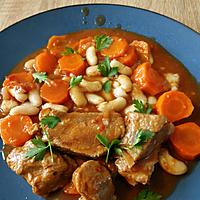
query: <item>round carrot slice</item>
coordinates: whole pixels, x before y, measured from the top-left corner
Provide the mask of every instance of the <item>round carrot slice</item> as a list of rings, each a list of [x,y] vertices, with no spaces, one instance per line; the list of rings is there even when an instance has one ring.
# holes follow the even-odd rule
[[[134,47],[133,46],[129,46],[128,50],[127,51],[124,55],[125,56],[119,57],[118,56],[117,60],[125,65],[130,66],[130,67],[134,65],[136,63],[138,56],[137,58],[137,54]]]
[[[13,73],[7,76],[4,81],[3,83],[3,87],[8,86],[11,82],[22,83],[33,82],[34,78],[33,80],[33,77],[31,73],[24,72],[20,72],[18,73]]]
[[[3,119],[0,123],[0,134],[4,144],[10,145],[16,147],[21,146],[32,137],[31,135],[32,121],[30,117],[29,116],[25,116],[17,115],[15,116],[9,116]]]
[[[57,60],[55,56],[47,52],[44,52],[40,53],[37,57],[36,55],[35,62],[35,70],[38,72],[43,72],[52,73],[54,70],[57,64]]]
[[[79,75],[80,74],[85,70],[86,64],[81,55],[77,54],[70,54],[65,56],[64,56],[58,60],[59,65],[61,70],[62,70],[68,73],[72,73],[76,75]]]
[[[112,59],[114,58],[122,56],[127,52],[129,45],[128,47],[128,43],[125,38],[115,37],[117,36],[112,36],[112,41],[111,45],[107,48],[102,49],[101,51],[101,55],[106,56],[110,56],[108,57]]]
[[[158,114],[166,116],[170,122],[174,122],[179,120],[185,118],[189,117],[192,113],[194,108],[191,101],[183,92],[177,91],[170,91],[166,92],[160,96],[156,104],[156,109],[158,113]]]
[[[196,124],[192,122],[189,122],[185,123],[175,127],[175,129],[174,133],[170,136],[170,140],[178,155],[187,160],[192,160],[196,158],[196,157],[200,155],[200,127]]]
[[[65,99],[66,101],[68,97],[68,92],[69,84],[67,82],[60,79],[56,79],[48,83],[44,83],[41,88],[40,90],[40,94],[43,100],[48,102],[53,103],[59,104],[60,103],[64,103]]]

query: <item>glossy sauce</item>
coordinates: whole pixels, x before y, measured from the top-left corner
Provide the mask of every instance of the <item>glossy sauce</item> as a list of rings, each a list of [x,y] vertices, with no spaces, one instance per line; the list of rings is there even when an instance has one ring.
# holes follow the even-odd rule
[[[129,43],[136,39],[137,40],[142,40],[146,41],[150,44],[152,48],[152,52],[154,59],[153,67],[162,73],[178,73],[180,76],[180,85],[179,90],[187,94],[191,99],[195,108],[195,109],[191,117],[187,119],[179,121],[178,123],[182,123],[188,121],[192,121],[200,125],[200,106],[199,108],[200,97],[199,88],[195,80],[184,67],[184,66],[153,40],[133,33],[123,31],[119,29],[95,29],[93,30],[86,30],[79,32],[68,34],[67,37],[68,42],[75,42],[84,37],[93,36],[103,34],[113,35],[123,37],[127,39]],[[116,177],[115,184],[116,188],[116,192],[119,200],[133,200],[139,190],[143,189],[145,187],[150,187],[154,191],[160,193],[163,197],[167,197],[171,193],[174,191],[177,183],[184,176],[173,176],[165,173],[157,164],[149,185],[149,186],[138,185],[135,187],[133,187],[127,183],[123,177]],[[49,197],[48,199],[55,200],[73,200],[78,199],[78,197],[68,196],[61,191]],[[16,66],[16,68],[11,72],[21,71],[23,70],[23,66],[26,61],[38,54],[39,50],[26,58]],[[191,171],[194,163],[188,163]],[[171,154],[174,154],[173,150]]]

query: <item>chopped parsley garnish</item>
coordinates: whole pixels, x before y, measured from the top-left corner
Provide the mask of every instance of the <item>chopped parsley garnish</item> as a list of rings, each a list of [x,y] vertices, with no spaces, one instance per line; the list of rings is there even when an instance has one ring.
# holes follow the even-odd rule
[[[63,56],[64,56],[75,53],[75,50],[70,47],[65,47],[65,50],[60,54]]]
[[[111,68],[110,63],[109,57],[107,56],[106,56],[104,61],[102,63],[98,64],[98,70],[102,75],[104,77],[110,77],[114,76],[118,74],[118,67],[115,67]]]
[[[70,80],[70,88],[74,87],[78,85],[79,85],[83,78],[82,75],[80,75],[76,77],[72,77]]]
[[[133,199],[136,200],[161,200],[162,196],[159,194],[155,192],[153,192],[148,189],[145,189],[141,191],[136,198]]]
[[[112,39],[112,38],[104,34],[102,35],[100,35],[95,37],[96,47],[97,50],[100,51],[105,48],[107,48],[111,45],[113,40]]]
[[[35,81],[41,83],[46,81],[47,80],[47,76],[46,72],[41,72],[39,73],[33,73],[33,77]]]
[[[137,131],[134,141],[133,146],[135,147],[139,147],[148,141],[148,140],[153,138],[154,134],[154,133],[149,130],[143,130],[141,129]]]
[[[142,101],[135,99],[133,102],[135,108],[135,112],[149,114],[152,112],[152,108],[151,105],[147,104],[147,106],[144,105]]]
[[[105,162],[108,163],[109,158],[112,148],[116,154],[121,156],[122,155],[122,151],[120,147],[120,145],[121,141],[117,139],[115,139],[110,142],[109,141],[106,137],[99,134],[97,134],[96,137],[97,140],[105,147],[107,151],[106,158]]]
[[[43,118],[40,122],[40,125],[43,129],[45,125],[46,127],[47,125],[47,127],[52,129],[56,127],[59,122],[61,122],[60,118],[59,118],[56,116],[47,116]]]
[[[25,155],[25,158],[30,158],[34,157],[34,158],[36,161],[41,160],[42,160],[48,148],[50,148],[49,142],[47,146],[44,142],[43,142],[41,138],[34,138],[30,141],[34,144],[35,147],[29,149]]]
[[[103,90],[107,93],[109,93],[111,90],[111,82],[112,81],[108,80],[103,84]]]

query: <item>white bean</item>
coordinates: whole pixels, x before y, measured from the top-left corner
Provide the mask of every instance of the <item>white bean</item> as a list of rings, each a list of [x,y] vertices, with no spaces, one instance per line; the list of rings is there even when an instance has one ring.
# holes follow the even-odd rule
[[[87,76],[91,77],[92,76],[100,76],[101,74],[98,70],[98,65],[94,65],[96,66],[91,66],[86,68],[86,72]]]
[[[133,85],[133,89],[131,94],[132,96],[132,100],[136,99],[142,101],[144,105],[145,104],[147,103],[147,98],[143,93],[137,84],[134,83]]]
[[[1,94],[3,98],[3,100],[9,100],[11,97],[11,95],[10,95],[7,87],[3,87],[1,90]]]
[[[18,107],[18,103],[14,100],[10,99],[11,100],[3,100],[1,104],[1,110],[6,114],[8,114],[12,108],[16,107],[17,105]]]
[[[94,94],[88,94],[90,93],[86,94],[86,97],[89,103],[96,105],[100,104],[100,103],[104,102],[104,100],[101,96]]]
[[[162,168],[168,173],[174,175],[181,175],[186,173],[188,169],[187,168],[186,164],[185,163],[181,161],[176,159],[169,154],[168,150],[163,148],[163,150],[162,148],[159,154],[159,162]]]
[[[89,46],[91,47],[87,48],[86,53],[86,58],[89,65],[96,65],[98,61],[98,59],[96,55],[96,50],[94,46]]]
[[[79,107],[86,106],[87,102],[87,100],[84,95],[80,88],[77,86],[71,88],[69,94],[70,92],[70,96],[73,102]]]
[[[39,110],[40,109],[34,106],[29,102],[26,102],[22,104],[11,109],[10,111],[10,115],[34,115],[38,114]]]
[[[87,92],[96,92],[101,90],[102,89],[102,85],[100,81],[92,81],[94,82],[87,81],[83,79],[80,84],[80,85],[82,89],[82,91]]]
[[[128,76],[132,75],[132,69],[131,68],[124,65],[118,61],[114,59],[110,62],[110,66],[113,68],[114,67],[118,67],[118,72],[121,74],[128,75]]]
[[[153,105],[155,105],[157,102],[157,100],[155,96],[149,96],[148,99],[148,104]]]
[[[117,79],[117,80],[121,85],[121,86],[126,92],[130,92],[132,89],[132,82],[128,76],[124,75],[119,75]]]
[[[37,107],[41,106],[42,102],[42,100],[39,93],[39,90],[35,89],[34,89],[30,91],[28,95],[28,97],[29,101],[33,104],[32,105]]]
[[[63,105],[49,103],[45,103],[42,107],[42,109],[49,109],[49,108],[56,111],[63,112],[68,112],[69,109],[67,109],[69,108]]]
[[[9,91],[10,94],[18,101],[22,103],[26,101],[28,97],[28,94],[26,94],[22,91],[17,89],[14,87],[15,88],[10,88]]]
[[[31,59],[29,60],[26,62],[25,62],[24,66],[24,70],[30,72],[34,72],[35,70],[35,59]]]
[[[114,88],[113,93],[114,96],[117,97],[127,97],[127,94],[125,90],[120,86],[121,87]]]
[[[113,100],[108,102],[104,102],[102,103],[97,106],[98,110],[102,112],[107,111],[114,111],[118,112],[124,109],[127,103],[125,98],[121,97],[119,97]]]

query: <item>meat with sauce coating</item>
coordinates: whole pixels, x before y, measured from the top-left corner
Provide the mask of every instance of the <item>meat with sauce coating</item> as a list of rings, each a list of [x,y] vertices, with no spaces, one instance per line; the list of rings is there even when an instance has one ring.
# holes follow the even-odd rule
[[[102,165],[97,161],[96,161],[91,160],[84,163],[78,168],[76,170],[73,174],[72,180],[77,190],[80,194],[81,195],[81,199],[90,200],[113,200],[115,199],[114,192],[114,186],[112,182],[112,179],[108,170]]]
[[[6,161],[9,167],[18,175],[23,176],[26,180],[32,187],[33,192],[39,195],[45,196],[54,191],[58,189],[63,187],[66,183],[66,182],[71,176],[76,167],[76,164],[73,159],[72,159],[67,156],[63,157],[57,153],[53,155],[53,163],[49,152],[45,154],[43,160],[35,161],[34,158],[29,159],[25,157],[26,152],[27,154],[28,149],[34,147],[31,141],[27,141],[24,146],[13,149],[7,157]]]

